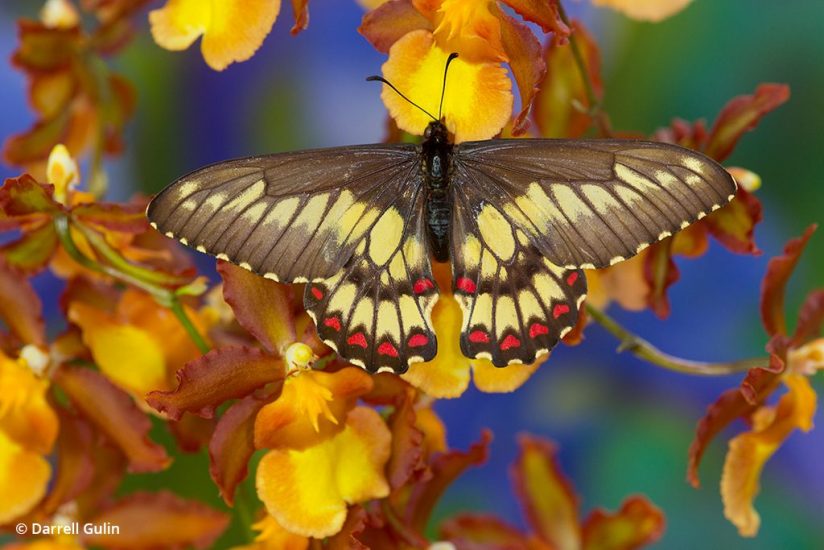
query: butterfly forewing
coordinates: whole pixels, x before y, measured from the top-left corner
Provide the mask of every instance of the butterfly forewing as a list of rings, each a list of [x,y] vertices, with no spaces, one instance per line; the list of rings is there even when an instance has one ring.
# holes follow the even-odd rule
[[[398,192],[417,170],[419,158],[413,145],[384,146],[376,145],[279,154],[228,161],[198,170],[180,179],[161,192],[150,204],[147,215],[156,228],[190,246],[239,265],[274,280],[292,282],[322,279],[336,274],[346,262],[385,209],[397,198]]]
[[[511,225],[524,232],[540,253],[554,264],[567,267],[602,268],[633,256],[649,245],[670,235],[725,204],[734,196],[736,185],[731,176],[718,164],[699,153],[663,143],[620,140],[575,141],[565,140],[503,140],[461,144],[455,147],[455,169],[461,184],[455,187],[455,193],[466,193],[468,188],[479,187],[486,201],[494,206]]]

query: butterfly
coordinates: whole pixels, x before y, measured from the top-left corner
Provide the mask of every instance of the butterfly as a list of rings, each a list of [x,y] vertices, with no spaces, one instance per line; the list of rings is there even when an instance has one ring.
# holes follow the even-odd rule
[[[420,144],[375,144],[283,153],[230,160],[199,169],[173,182],[152,200],[146,212],[153,227],[187,245],[275,281],[305,284],[304,305],[315,322],[319,336],[342,357],[370,371],[406,372],[410,364],[432,360],[438,348],[431,317],[438,293],[431,262],[452,262],[452,290],[463,312],[460,347],[466,357],[487,359],[497,366],[531,362],[551,350],[575,324],[587,290],[583,269],[603,268],[623,261],[728,203],[736,194],[736,183],[723,167],[700,153],[670,144],[628,140],[513,139],[452,143],[441,117],[432,117]]]

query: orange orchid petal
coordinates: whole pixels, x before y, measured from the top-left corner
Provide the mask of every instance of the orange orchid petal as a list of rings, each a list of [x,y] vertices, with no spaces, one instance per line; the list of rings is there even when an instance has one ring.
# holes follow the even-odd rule
[[[582,527],[583,537],[583,550],[628,549],[639,548],[654,543],[660,539],[665,529],[665,518],[663,512],[652,503],[645,496],[632,496],[625,500],[617,512],[611,513],[598,509],[594,510],[586,519]]]
[[[788,351],[787,362],[787,371],[802,374],[809,376],[813,375],[819,370],[824,370],[824,337],[820,337],[796,349],[792,349]]]
[[[279,13],[281,5],[280,0],[249,0],[241,3],[228,0],[169,0],[165,6],[149,13],[152,34],[155,40],[161,47],[171,50],[182,50],[188,48],[199,36],[203,36],[201,48],[206,63],[215,70],[221,71],[234,62],[247,60],[255,53],[269,33]]]
[[[283,448],[302,449],[319,443],[344,429],[347,414],[354,408],[358,398],[372,390],[373,381],[365,371],[356,367],[346,367],[337,372],[307,371],[286,378],[280,398],[262,408],[255,421],[255,444],[257,448]]]
[[[0,524],[4,524],[31,510],[44,495],[51,475],[51,467],[49,463],[44,457],[21,446],[7,435],[4,431],[0,429]]]
[[[41,454],[50,453],[56,439],[59,427],[57,416],[48,401],[47,393],[49,386],[48,381],[37,377],[29,366],[23,361],[15,361],[0,353],[0,432],[3,432],[17,444],[28,450]]]
[[[604,269],[586,271],[588,289],[587,302],[601,309],[613,301],[618,302],[623,308],[633,311],[640,311],[647,307],[650,288],[644,276],[646,250],[640,254],[628,260]]]
[[[763,407],[757,411],[753,418],[753,429],[732,439],[730,443],[724,466],[721,483],[721,494],[724,505],[724,514],[738,529],[742,536],[752,537],[756,535],[760,525],[760,518],[752,503],[760,490],[759,481],[764,464],[778,449],[784,441],[796,428],[806,432],[811,429],[816,407],[816,395],[807,378],[797,374],[789,374],[783,378],[789,391],[782,396],[775,408]]]
[[[433,33],[439,47],[448,52],[456,52],[465,60],[472,63],[489,62],[505,62],[509,60],[502,43],[501,21],[491,9],[492,3],[473,0],[444,0],[436,14],[437,25]]]
[[[599,6],[606,6],[616,10],[631,18],[644,21],[658,22],[671,16],[684,9],[692,0],[592,0],[594,5]]]
[[[444,98],[442,115],[449,130],[454,136],[455,142],[488,139],[499,133],[511,116],[513,101],[511,83],[503,66],[495,63],[484,63],[472,64],[458,57],[451,64]],[[383,75],[409,98],[434,115],[438,113],[443,81],[443,72],[449,52],[437,46],[431,33],[424,30],[409,32],[391,47],[388,60],[383,66]],[[408,132],[420,135],[431,121],[430,117],[410,104],[385,85],[381,95],[384,103],[399,127]]]
[[[251,526],[259,533],[252,544],[233,547],[232,550],[306,550],[309,546],[310,539],[304,536],[293,534],[283,528],[272,516],[267,515]]]
[[[539,357],[532,365],[512,365],[502,368],[495,367],[490,361],[482,359],[471,361],[474,383],[480,391],[488,393],[511,393],[523,385],[546,359],[547,355]]]
[[[302,451],[288,450],[272,450],[262,458],[257,470],[257,490],[269,513],[285,528],[293,533],[320,538],[336,534],[343,526],[347,512],[346,505],[386,496],[390,489],[382,471],[389,458],[391,434],[378,413],[371,408],[357,407],[348,415],[345,429],[333,438]]]
[[[24,543],[14,543],[3,546],[3,550],[84,550],[84,548],[74,542],[72,538],[60,537],[62,538],[46,538]]]
[[[461,353],[459,342],[462,314],[459,304],[450,294],[441,294],[433,309],[432,320],[438,343],[438,352],[434,359],[428,362],[412,364],[409,369],[401,378],[433,397],[440,398],[452,398],[461,396],[468,387],[470,376],[470,360]]]

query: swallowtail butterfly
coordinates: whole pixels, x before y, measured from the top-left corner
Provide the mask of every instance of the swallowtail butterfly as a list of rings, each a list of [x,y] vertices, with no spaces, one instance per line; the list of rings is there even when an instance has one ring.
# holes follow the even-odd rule
[[[452,289],[463,313],[460,347],[466,357],[490,359],[496,366],[533,362],[538,355],[550,351],[575,324],[587,289],[582,269],[607,267],[631,257],[729,202],[736,192],[736,182],[719,164],[697,152],[665,143],[623,140],[517,139],[451,143],[446,126],[434,115],[420,144],[366,145],[293,152],[231,160],[202,168],[175,181],[153,199],[146,212],[154,227],[184,244],[240,266],[277,282],[306,283],[304,301],[322,339],[344,358],[372,372],[386,370],[402,373],[413,363],[431,360],[438,349],[430,315],[439,294],[430,262],[452,262]]]

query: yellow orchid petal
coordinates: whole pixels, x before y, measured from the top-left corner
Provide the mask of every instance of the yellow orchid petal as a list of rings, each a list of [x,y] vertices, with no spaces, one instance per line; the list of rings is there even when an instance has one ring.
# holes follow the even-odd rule
[[[808,375],[814,375],[816,371],[824,369],[824,337],[820,337],[807,343],[796,349],[792,349],[788,351],[787,362],[787,370],[790,372]]]
[[[511,365],[504,368],[495,367],[490,361],[482,359],[471,361],[474,383],[480,391],[488,393],[508,393],[514,391],[523,385],[546,359],[548,355],[543,355],[530,365]]]
[[[599,6],[605,6],[616,10],[631,18],[644,21],[657,22],[667,18],[677,13],[685,8],[692,0],[592,0],[594,5]]]
[[[229,0],[169,0],[165,6],[149,13],[152,34],[156,43],[169,50],[182,50],[188,48],[199,36],[203,36],[201,47],[205,62],[215,70],[222,70],[234,62],[247,60],[255,53],[269,33],[279,13],[281,5],[280,0],[248,0],[244,2]]]
[[[101,371],[117,385],[134,394],[141,397],[150,391],[167,388],[167,374],[166,363],[160,343],[147,331],[131,325],[119,322],[107,313],[80,302],[73,302],[69,308],[69,319],[81,328],[83,340],[90,350],[94,359]]]
[[[492,12],[490,8],[494,3],[475,0],[444,0],[435,16],[438,23],[433,34],[439,47],[448,52],[457,52],[464,60],[475,63],[480,62],[504,62],[509,61],[502,43],[501,22]]]
[[[438,343],[438,351],[434,359],[428,362],[412,364],[402,378],[430,396],[438,398],[452,398],[461,396],[468,387],[470,376],[470,360],[462,354],[459,343],[462,315],[459,304],[452,295],[444,293],[440,296],[433,309],[432,320]]]
[[[797,374],[789,374],[783,378],[789,392],[783,394],[776,407],[762,407],[756,416],[752,430],[737,436],[730,441],[721,479],[721,494],[724,505],[724,514],[738,529],[742,536],[752,537],[756,535],[760,525],[760,517],[752,504],[760,489],[759,480],[764,464],[778,449],[784,441],[796,428],[806,432],[811,429],[816,407],[816,395],[807,378]]]
[[[330,536],[340,531],[346,518],[347,505],[385,496],[390,492],[383,470],[389,458],[391,434],[378,413],[371,408],[359,407],[352,410],[348,417],[345,429],[333,438],[302,451],[288,450],[273,450],[265,455],[258,466],[256,482],[258,495],[277,522],[292,533],[319,538]]]
[[[510,81],[505,68],[498,63],[469,63],[459,57],[451,63],[444,99],[442,116],[448,129],[454,136],[455,142],[488,139],[500,132],[512,114],[513,98]],[[442,90],[444,69],[449,53],[436,45],[430,31],[418,30],[406,34],[391,47],[388,60],[383,65],[383,76],[408,97],[436,117]],[[422,134],[432,119],[402,98],[385,85],[381,97],[390,114],[401,129],[414,134]]]
[[[309,546],[310,539],[307,537],[291,533],[282,527],[272,516],[267,515],[252,525],[253,529],[259,532],[253,543],[245,545],[232,547],[232,550],[306,550]]]
[[[44,495],[51,475],[51,467],[47,460],[37,453],[25,449],[9,437],[4,431],[0,430],[0,524],[4,524],[31,510]]]
[[[24,448],[44,455],[51,451],[59,429],[59,421],[47,398],[48,381],[37,377],[24,361],[15,361],[0,353],[0,431]]]
[[[359,397],[372,389],[373,380],[364,370],[354,367],[347,367],[335,372],[307,371],[298,373],[286,379],[280,397],[260,410],[255,421],[255,444],[257,448],[305,448],[327,439],[344,428],[345,419],[356,403]]]
[[[73,4],[68,0],[47,0],[40,11],[40,19],[47,28],[60,29],[68,29],[77,26],[80,21],[79,15]]]

